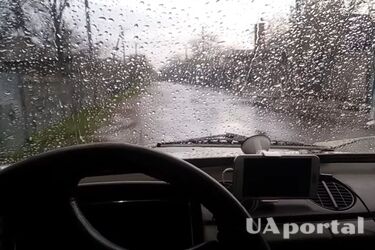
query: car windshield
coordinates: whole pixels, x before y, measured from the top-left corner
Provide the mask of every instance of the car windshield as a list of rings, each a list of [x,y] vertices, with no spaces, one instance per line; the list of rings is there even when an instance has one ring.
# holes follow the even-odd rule
[[[264,133],[274,140],[298,141],[310,144],[334,141],[339,145],[342,139],[349,146],[341,150],[372,153],[375,149],[374,129],[375,97],[374,91],[375,61],[374,46],[375,2],[370,0],[188,0],[165,1],[157,0],[1,0],[0,5],[0,163],[5,164],[52,149],[71,145],[95,142],[121,142],[144,145],[228,133],[234,133],[247,136]]]

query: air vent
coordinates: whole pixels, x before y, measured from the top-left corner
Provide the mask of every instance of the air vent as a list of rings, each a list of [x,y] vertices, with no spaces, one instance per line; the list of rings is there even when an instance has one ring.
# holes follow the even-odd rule
[[[317,196],[312,199],[315,203],[324,208],[336,211],[340,211],[349,209],[354,205],[355,201],[355,197],[351,191],[348,188],[338,181],[331,177],[332,178],[325,178],[320,181],[318,187]]]

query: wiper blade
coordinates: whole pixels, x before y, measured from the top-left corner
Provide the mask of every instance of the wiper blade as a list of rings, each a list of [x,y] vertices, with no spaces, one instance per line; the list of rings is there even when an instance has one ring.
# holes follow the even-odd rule
[[[321,142],[317,142],[316,145],[329,147],[333,149],[337,149],[342,148],[349,145],[354,144],[358,142],[366,141],[371,140],[375,140],[375,136],[367,136],[363,137],[359,137],[347,139],[338,140]]]
[[[272,140],[271,143],[271,148],[275,148],[273,149],[279,148],[298,149],[312,150],[323,151],[334,151],[334,148],[326,146],[320,145],[311,144],[293,141],[276,140]]]
[[[157,143],[156,147],[195,147],[193,146],[202,147],[240,147],[242,142],[248,138],[247,136],[231,133],[222,134],[202,137],[201,137],[184,140]],[[291,141],[275,140],[271,140],[271,148],[278,149],[276,148],[291,149],[304,149],[308,150],[329,151],[333,151],[333,149],[329,147],[304,143],[300,142]]]
[[[271,140],[271,145],[278,146],[315,146],[317,145],[310,144],[294,141],[278,140]]]
[[[243,141],[248,137],[231,133],[225,133],[227,134],[222,134],[209,136],[194,138],[183,140],[168,142],[163,142],[157,143],[156,147],[186,146],[207,145],[235,145],[240,146],[242,142]]]

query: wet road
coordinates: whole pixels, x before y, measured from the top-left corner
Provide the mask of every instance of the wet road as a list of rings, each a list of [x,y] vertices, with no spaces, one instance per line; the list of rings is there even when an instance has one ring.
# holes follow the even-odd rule
[[[207,87],[200,87],[168,82],[156,82],[147,87],[146,92],[127,100],[117,111],[110,125],[98,131],[98,139],[102,141],[109,141],[135,143],[143,145],[148,145],[163,141],[169,141],[224,133],[228,132],[246,135],[252,135],[260,131],[266,133],[273,139],[278,139],[308,142],[343,139],[371,135],[375,135],[375,129],[365,128],[365,119],[359,119],[359,115],[354,112],[340,116],[333,112],[327,112],[322,119],[294,112],[285,112],[253,106],[248,98],[235,96],[235,95],[217,91]]]

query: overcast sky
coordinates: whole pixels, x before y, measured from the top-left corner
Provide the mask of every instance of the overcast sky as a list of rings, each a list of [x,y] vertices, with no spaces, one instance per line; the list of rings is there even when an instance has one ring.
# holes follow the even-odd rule
[[[137,43],[138,53],[146,54],[155,66],[159,66],[175,54],[183,55],[186,47],[191,40],[200,36],[203,26],[206,32],[216,34],[225,46],[241,49],[247,49],[253,46],[253,39],[254,25],[262,18],[269,22],[287,16],[295,0],[232,0],[228,1],[220,0],[181,0],[171,1],[149,0],[89,0],[91,12],[93,36],[94,42],[99,44],[104,55],[108,56],[112,53],[119,35],[121,26],[125,28],[124,37],[127,55],[135,52],[135,43]],[[84,27],[84,0],[75,0],[65,14],[66,19],[70,21],[75,30],[85,38]],[[119,50],[118,57],[122,56]]]

